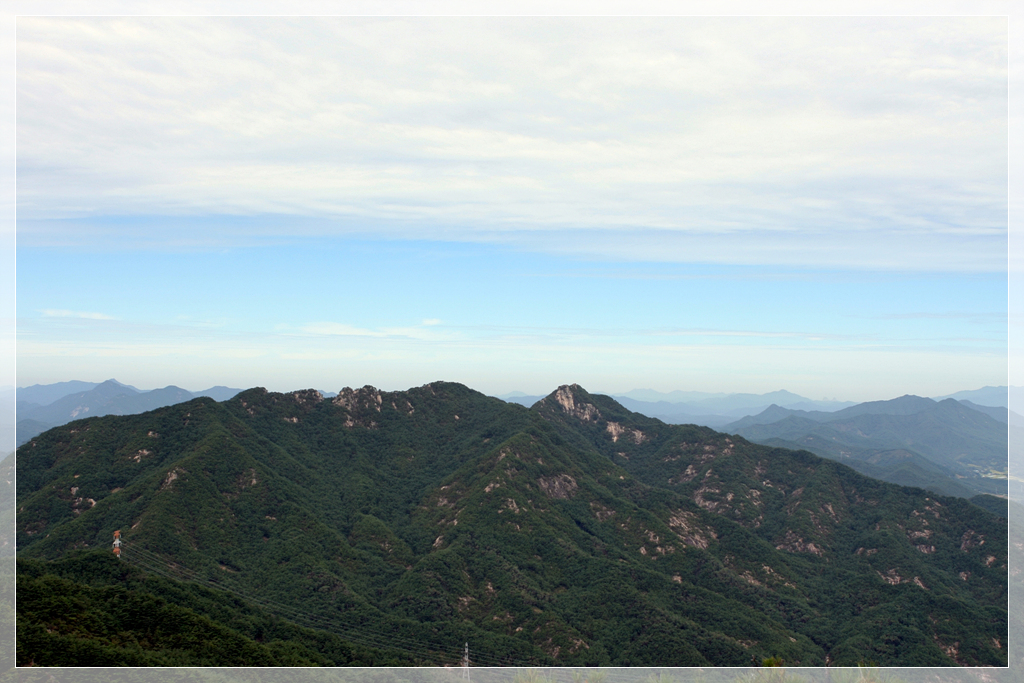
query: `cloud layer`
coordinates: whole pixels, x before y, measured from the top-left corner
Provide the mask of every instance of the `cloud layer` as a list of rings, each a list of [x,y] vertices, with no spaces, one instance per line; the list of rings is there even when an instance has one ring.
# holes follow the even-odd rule
[[[19,242],[24,244],[213,245],[265,238],[358,234],[510,243],[529,249],[622,259],[798,264],[949,270],[1006,270],[1007,22],[1001,18],[729,18],[421,19],[21,18],[18,24],[18,174]],[[163,223],[132,222],[139,217],[163,217]]]

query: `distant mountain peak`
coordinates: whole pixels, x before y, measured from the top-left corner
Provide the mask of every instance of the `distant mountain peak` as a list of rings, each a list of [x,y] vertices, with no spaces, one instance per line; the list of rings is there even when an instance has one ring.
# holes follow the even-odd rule
[[[999,386],[984,386],[979,389],[962,391],[943,396],[933,397],[937,401],[949,398],[960,400],[968,400],[975,404],[988,407],[1009,407],[1009,398],[1011,394],[1020,389],[1019,387]]]
[[[559,406],[566,413],[584,422],[596,422],[602,418],[601,414],[597,407],[589,401],[590,395],[579,385],[574,383],[570,385],[562,385],[543,400]]]
[[[114,385],[118,387],[130,390],[138,393],[139,391],[136,387],[122,383],[113,378],[111,378],[101,383],[101,385]]]
[[[120,383],[115,380],[107,380],[97,385],[92,389],[87,392],[79,392],[79,394],[70,394],[73,395],[84,395],[87,393],[95,393],[95,395],[103,395],[108,396],[124,394],[135,394],[140,393],[137,389]]]

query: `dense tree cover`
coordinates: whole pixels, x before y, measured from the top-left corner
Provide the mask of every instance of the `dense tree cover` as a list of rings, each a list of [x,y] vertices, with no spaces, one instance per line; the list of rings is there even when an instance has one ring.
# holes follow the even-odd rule
[[[968,502],[871,480],[840,464],[803,452],[764,447],[693,425],[673,426],[629,412],[609,398],[564,386],[531,409],[491,399],[458,384],[436,383],[404,392],[345,391],[331,401],[312,391],[276,394],[253,388],[222,404],[203,398],[140,415],[81,420],[43,434],[18,450],[18,555],[57,563],[27,566],[26,588],[40,595],[19,608],[19,629],[36,634],[40,657],[47,656],[46,611],[63,592],[97,615],[96,648],[108,647],[122,629],[138,642],[151,636],[122,626],[114,606],[136,591],[140,603],[175,610],[185,639],[205,628],[222,627],[251,643],[252,663],[287,657],[317,663],[340,661],[308,637],[299,649],[280,651],[257,639],[236,614],[212,611],[192,586],[222,589],[247,605],[318,630],[349,646],[352,664],[379,651],[418,662],[456,663],[467,641],[478,664],[682,666],[703,665],[749,666],[777,656],[789,664],[1006,665],[1006,522]],[[159,575],[161,584],[87,580],[83,561],[54,570],[74,550],[106,549],[116,529],[124,534],[124,565]],[[83,639],[88,630],[62,623],[53,637]],[[170,657],[161,644],[145,656]]]
[[[1008,502],[1007,498],[1003,498],[996,496],[986,494],[970,497],[970,501],[976,505],[993,513],[1000,517],[1008,518]]]
[[[18,559],[17,592],[19,608],[17,650],[17,665],[80,666],[394,666],[424,663],[393,649],[359,647],[321,630],[304,628],[227,593],[188,582],[179,582],[148,573],[107,553],[79,551],[57,562]]]

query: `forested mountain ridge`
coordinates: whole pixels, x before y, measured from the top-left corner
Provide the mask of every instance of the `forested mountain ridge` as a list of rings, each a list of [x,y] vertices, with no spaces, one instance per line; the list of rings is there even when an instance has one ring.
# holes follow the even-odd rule
[[[47,385],[37,385],[17,389],[17,445],[21,445],[33,437],[52,427],[65,424],[73,419],[94,416],[137,414],[204,396],[220,400],[225,400],[237,394],[239,390],[218,386],[198,392],[191,392],[174,385],[147,391],[142,391],[112,379],[98,384],[76,381]]]
[[[777,406],[722,427],[723,431],[738,434],[759,444],[809,450],[820,456],[840,461],[867,475],[898,484],[919,486],[941,494],[970,498],[985,493],[1006,495],[1007,490],[1008,414],[1006,409],[986,408],[948,398],[940,401],[908,395],[897,399],[859,404],[833,413],[790,410]]]
[[[343,638],[283,621],[254,604],[245,604],[232,593],[191,582],[176,581],[139,568],[133,562],[115,561],[109,554],[83,553],[55,562],[21,559],[17,560],[19,613],[17,644],[19,666],[270,666],[411,665],[419,662],[379,648],[354,647]]]
[[[904,665],[1006,664],[1006,522],[964,501],[881,483],[811,454],[763,447],[698,426],[674,426],[630,412],[612,400],[565,385],[530,409],[490,399],[459,384],[435,383],[403,392],[345,389],[330,401],[314,390],[281,394],[251,389],[223,403],[200,399],[140,415],[83,419],[42,434],[18,450],[18,554],[52,561],[75,549],[108,548],[113,530],[122,529],[129,563],[133,547],[201,577],[213,577],[243,594],[267,596],[327,619],[358,623],[368,632],[398,632],[425,645],[419,661],[448,662],[444,644],[466,640],[494,663],[665,665],[747,665],[773,655],[795,664],[875,662]]]
[[[726,426],[726,430],[757,440],[775,437],[794,440],[809,434],[819,435],[848,450],[883,449],[897,447],[912,448],[938,464],[967,472],[967,468],[1005,470],[1007,441],[1006,424],[950,398],[940,402],[908,396],[903,399],[916,399],[901,412],[881,412],[881,408],[872,403],[862,404],[833,413],[802,413],[778,408],[768,416],[754,416]],[[878,403],[893,411],[899,409],[901,399]]]

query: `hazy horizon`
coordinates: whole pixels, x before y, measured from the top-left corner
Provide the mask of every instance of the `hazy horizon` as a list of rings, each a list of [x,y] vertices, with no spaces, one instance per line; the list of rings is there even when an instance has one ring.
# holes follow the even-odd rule
[[[504,6],[506,12],[651,13],[651,17],[314,17],[321,5],[218,4],[219,17],[82,16],[67,4],[16,2],[0,15],[7,30],[7,212],[0,229],[8,258],[0,385],[15,387],[66,381],[117,380],[146,390],[168,386],[338,390],[345,386],[402,390],[438,380],[456,381],[488,394],[545,393],[574,382],[594,393],[625,394],[636,388],[757,394],[784,389],[815,400],[874,401],[910,394],[934,397],[1004,384],[1023,397],[1020,316],[1019,144],[1021,68],[1008,40],[1022,20],[1011,5],[945,3],[942,17],[920,16],[917,4],[814,7],[845,16],[652,16],[666,12],[707,12],[705,5]],[[714,12],[806,15],[806,6],[740,4]],[[488,10],[435,2],[417,12],[449,14]],[[370,2],[343,11],[389,14],[408,7]],[[96,15],[146,13],[119,1],[93,9]],[[1011,468],[1019,454],[1018,431],[1010,430]],[[1011,603],[1010,640],[1019,633]]]
[[[1007,19],[999,17],[639,18],[19,18],[17,45],[17,351],[16,386],[110,376],[136,386],[374,387],[403,389],[443,378],[489,393],[546,391],[566,382],[622,393],[637,388],[759,394],[782,388],[804,396],[859,401],[910,394],[933,396],[1007,382]]]
[[[868,401],[887,400],[914,393],[908,392],[890,396],[879,396],[856,400],[844,398],[841,394],[820,397],[801,394],[782,387],[762,392],[728,392],[682,389],[662,391],[640,386],[625,390],[607,390],[599,386],[591,387],[583,386],[589,393],[617,396],[648,392],[668,396],[674,393],[690,393],[710,396],[753,395],[759,396],[779,392],[787,392],[815,402],[855,403]],[[192,392],[196,392],[218,387],[226,387],[242,391],[253,388],[262,387],[275,392],[285,393],[313,389],[323,392],[337,392],[344,388],[358,388],[365,385],[345,385],[336,387],[322,386],[269,386],[259,382],[242,385],[228,385],[224,384],[197,386],[186,386],[173,382],[152,386],[141,386],[112,377],[97,380],[73,378],[62,382],[78,381],[99,384],[112,380],[140,391],[147,392],[174,386]],[[508,398],[518,396],[547,396],[561,386],[578,382],[567,381],[542,390],[533,392],[514,389],[485,391],[467,384],[472,389],[496,398]],[[915,394],[929,398],[942,398],[950,395],[1003,386],[1007,386],[1009,393],[1023,391],[1024,387],[1006,385],[989,385],[940,394],[927,395]],[[47,384],[34,383],[17,386],[0,384],[0,392],[9,392]],[[395,386],[378,386],[370,383],[373,387],[387,391],[402,391],[423,385]],[[449,381],[442,378],[433,381]]]

